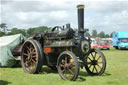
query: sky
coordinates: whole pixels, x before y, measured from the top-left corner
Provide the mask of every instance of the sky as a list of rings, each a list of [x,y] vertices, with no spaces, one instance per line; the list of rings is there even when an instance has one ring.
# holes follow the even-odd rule
[[[23,28],[27,29],[32,27],[45,26],[51,27],[58,26],[62,26],[68,23],[70,23],[72,28],[78,28],[77,14],[77,10],[76,6],[79,4],[81,4],[85,5],[84,12],[84,21],[85,28],[88,28],[90,33],[93,29],[96,29],[98,33],[99,32],[104,31],[104,32],[109,34],[114,31],[118,32],[122,32],[127,31],[128,33],[128,0],[0,0],[0,23],[6,23],[8,28],[8,29],[15,28]]]

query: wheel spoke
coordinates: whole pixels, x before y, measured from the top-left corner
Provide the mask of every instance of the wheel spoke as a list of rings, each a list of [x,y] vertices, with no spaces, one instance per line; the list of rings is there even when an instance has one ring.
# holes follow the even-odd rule
[[[32,63],[33,61],[36,65],[38,63],[33,59],[32,58]]]
[[[95,58],[91,52],[91,54],[92,56],[95,61]]]
[[[71,62],[67,65],[70,67],[73,67],[74,65],[73,66],[74,62],[75,61]]]
[[[97,62],[98,64],[102,64],[104,62]]]
[[[30,66],[27,64],[30,64],[30,61],[27,61],[25,62],[25,66],[28,66],[26,67]]]
[[[38,56],[32,56],[32,58],[36,58]]]
[[[28,55],[30,53],[28,49],[27,51]]]
[[[69,66],[73,63],[71,62],[67,65]]]
[[[98,69],[97,71],[96,66],[94,66],[94,67],[96,71],[96,73],[98,73]]]
[[[30,51],[30,48],[27,46],[26,46],[29,51]]]
[[[93,73],[94,71],[94,66],[92,71]]]
[[[33,48],[32,53],[35,53],[35,49],[34,50]]]
[[[69,73],[70,72],[73,76],[74,74],[71,69],[68,69]]]
[[[91,61],[92,61],[90,57],[87,58]]]
[[[92,64],[88,67],[89,69],[92,65]]]
[[[64,75],[66,76],[67,75],[67,71],[65,67]]]
[[[87,62],[88,65],[93,63],[91,62]]]
[[[65,67],[62,71],[62,73],[65,72],[66,68]]]
[[[91,52],[91,54],[93,58],[93,54]]]
[[[97,64],[97,66],[101,69],[102,69],[100,65]]]
[[[30,61],[26,61],[25,64],[31,63],[30,62]]]
[[[23,53],[23,55],[28,56],[28,54],[27,53]]]
[[[33,48],[31,43],[30,46],[30,52],[32,52]]]
[[[59,66],[63,67],[66,66],[62,64]]]
[[[67,64],[67,57],[65,57],[65,64]]]
[[[101,57],[100,55],[97,60],[98,61]]]

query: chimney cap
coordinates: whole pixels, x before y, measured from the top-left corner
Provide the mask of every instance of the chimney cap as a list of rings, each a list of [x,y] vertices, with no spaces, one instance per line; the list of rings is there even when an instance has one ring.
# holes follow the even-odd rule
[[[84,8],[86,6],[82,5],[77,5],[77,8]]]

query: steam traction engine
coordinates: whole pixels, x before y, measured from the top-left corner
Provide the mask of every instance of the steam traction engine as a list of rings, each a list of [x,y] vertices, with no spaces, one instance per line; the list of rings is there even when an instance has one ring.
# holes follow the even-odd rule
[[[53,28],[49,31],[47,31],[41,34],[35,34],[32,39],[28,40],[25,41],[22,48],[21,56],[21,60],[22,66],[25,72],[32,74],[39,73],[42,68],[43,65],[47,65],[49,67],[54,70],[58,70],[58,72],[60,76],[62,79],[71,80],[76,80],[77,77],[79,73],[79,68],[84,66],[89,75],[101,75],[104,73],[106,66],[106,62],[104,54],[99,50],[93,49],[90,48],[91,41],[90,38],[85,38],[84,34],[87,30],[88,29],[84,29],[84,5],[79,5],[77,6],[78,10],[78,35],[75,35],[75,31],[70,27],[70,24],[68,24],[67,23],[66,28],[58,26],[57,26]]]

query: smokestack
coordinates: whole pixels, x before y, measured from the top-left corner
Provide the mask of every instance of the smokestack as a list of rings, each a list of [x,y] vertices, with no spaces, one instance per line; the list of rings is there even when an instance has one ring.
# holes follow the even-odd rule
[[[84,37],[84,5],[79,5],[77,6],[78,16],[78,36],[82,38]]]

